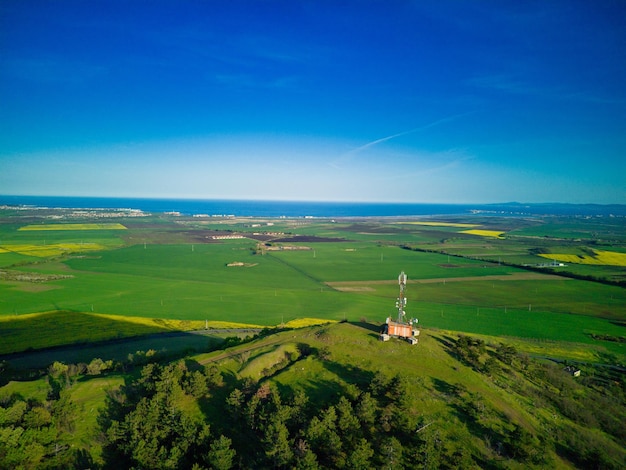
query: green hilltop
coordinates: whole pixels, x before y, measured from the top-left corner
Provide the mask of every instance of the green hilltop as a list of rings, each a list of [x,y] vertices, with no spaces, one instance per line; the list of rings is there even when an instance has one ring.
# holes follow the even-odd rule
[[[46,377],[30,382],[11,382],[2,389],[0,420],[5,438],[0,445],[2,462],[35,469],[39,466],[153,468],[459,468],[622,468],[626,460],[624,428],[626,396],[611,370],[587,367],[581,377],[572,377],[561,364],[531,359],[511,346],[447,331],[423,329],[417,347],[397,339],[382,343],[378,337],[379,325],[365,322],[346,322],[268,333],[245,341],[229,339],[227,348],[163,362],[155,355],[138,355],[118,366],[95,361],[80,372],[75,365],[53,364]],[[18,429],[31,434],[25,443],[17,435]],[[61,449],[52,457],[56,445]]]

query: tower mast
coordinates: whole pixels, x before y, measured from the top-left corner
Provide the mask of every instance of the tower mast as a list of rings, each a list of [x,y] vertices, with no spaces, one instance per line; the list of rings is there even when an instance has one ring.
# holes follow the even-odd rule
[[[398,308],[398,318],[397,323],[403,323],[404,321],[405,312],[404,310],[407,304],[407,300],[405,294],[407,277],[403,270],[398,277],[399,285],[399,296],[396,303],[396,307]]]

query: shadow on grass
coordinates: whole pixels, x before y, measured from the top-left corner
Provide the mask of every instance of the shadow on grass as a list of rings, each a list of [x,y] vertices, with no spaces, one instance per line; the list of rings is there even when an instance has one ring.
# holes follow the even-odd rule
[[[456,343],[456,339],[446,335],[441,336],[434,336],[434,335],[430,337],[438,342],[443,346],[443,350],[453,358],[459,361],[459,358],[455,348]]]
[[[461,384],[452,384],[437,378],[432,379],[435,390],[444,395],[446,403],[448,402],[454,416],[467,427],[468,431],[474,436],[483,440],[486,446],[502,459],[509,458],[505,455],[506,451],[507,436],[502,432],[490,426],[490,422],[505,422],[506,418],[503,414],[492,407],[489,403],[485,403],[477,394],[472,394]],[[498,462],[479,457],[480,468],[487,469],[503,468]]]
[[[365,322],[364,321],[361,321],[357,322],[349,322],[354,325],[373,332],[377,333],[376,336],[381,332],[383,328],[381,324]]]
[[[191,354],[203,353],[213,351],[219,348],[224,342],[223,338],[201,334],[169,330],[164,332],[154,333],[89,342],[83,342],[28,351],[0,356],[0,361],[5,361],[4,369],[0,372],[0,385],[4,384],[11,380],[36,380],[46,373],[49,366],[54,362],[60,362],[69,365],[75,364],[84,367],[94,359],[99,358],[105,361],[113,361],[115,370],[124,372],[135,369],[140,369],[149,362],[161,362],[181,358]]]
[[[327,370],[335,374],[346,382],[357,386],[363,390],[368,387],[374,377],[374,373],[355,366],[337,363],[338,362],[324,361],[323,364]]]

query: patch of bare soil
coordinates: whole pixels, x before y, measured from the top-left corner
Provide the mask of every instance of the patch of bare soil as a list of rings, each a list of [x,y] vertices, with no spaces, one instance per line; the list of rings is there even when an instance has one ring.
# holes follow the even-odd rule
[[[315,242],[319,243],[330,242],[344,242],[348,240],[342,238],[322,237],[302,235],[303,236],[298,236],[281,238],[272,240],[275,242]]]
[[[11,288],[13,290],[24,292],[29,292],[34,293],[47,291],[61,288],[61,286],[41,283],[21,282],[15,282]]]
[[[66,279],[73,278],[73,275],[49,274],[15,271],[0,271],[0,280],[7,281],[13,281],[35,283],[46,282],[56,280]]]
[[[237,262],[227,263],[227,267],[253,267],[259,264],[257,263],[249,263]]]
[[[311,249],[310,247],[306,246],[296,246],[286,245],[284,246],[265,246],[263,249],[267,251],[310,251]]]

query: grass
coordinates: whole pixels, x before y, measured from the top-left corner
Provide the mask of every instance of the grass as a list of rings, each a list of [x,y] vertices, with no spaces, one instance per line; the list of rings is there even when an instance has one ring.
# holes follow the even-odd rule
[[[32,370],[41,370],[47,368],[52,362],[56,361],[75,364],[80,363],[88,363],[94,358],[100,358],[105,361],[127,361],[130,356],[140,352],[152,351],[162,356],[169,357],[210,350],[223,342],[225,336],[235,336],[243,338],[251,335],[246,333],[241,334],[231,333],[227,334],[217,333],[199,334],[173,333],[160,335],[122,338],[101,343],[73,345],[75,346],[36,351],[8,358],[8,362],[13,370],[23,371]]]
[[[468,227],[476,227],[480,224],[462,223],[443,222],[433,221],[413,221],[411,222],[400,222],[400,224],[417,225],[436,227],[455,227],[459,228]]]
[[[204,328],[208,320],[211,326],[242,325],[254,326],[297,325],[299,319],[314,318],[320,321],[356,320],[362,317],[383,321],[392,311],[398,287],[394,281],[401,269],[409,274],[409,304],[407,312],[428,326],[486,334],[593,343],[587,332],[619,335],[619,328],[609,322],[624,317],[620,309],[626,302],[623,289],[577,281],[543,279],[520,281],[479,280],[486,276],[503,276],[524,271],[510,267],[436,254],[403,250],[398,247],[382,247],[363,242],[314,244],[314,250],[276,252],[263,256],[252,254],[250,240],[234,240],[221,244],[196,245],[193,251],[186,245],[141,245],[99,253],[99,258],[75,258],[56,265],[55,271],[64,268],[75,277],[44,283],[55,289],[30,291],[0,284],[0,309],[10,321],[2,332],[5,352],[63,344],[69,336],[75,341],[88,341],[153,332]],[[61,323],[52,315],[21,323],[10,313],[26,306],[32,311],[59,310],[90,313],[63,313]],[[343,292],[332,289],[324,283],[338,280],[361,281],[360,289],[354,292]],[[255,266],[244,270],[228,268],[233,259],[254,261]],[[45,324],[45,331],[35,343],[30,331]],[[623,347],[616,343],[603,346],[623,355]],[[411,280],[439,279],[433,283],[414,285]],[[443,283],[448,278],[469,280]],[[94,321],[106,323],[93,329]]]
[[[80,419],[76,419],[74,423],[74,430],[71,436],[70,445],[80,448],[87,448],[95,462],[100,461],[102,449],[100,445],[98,419],[101,410],[105,407],[106,391],[118,388],[124,384],[124,377],[119,375],[114,375],[105,377],[90,377],[79,381],[71,388],[71,398],[73,402],[79,409]]]
[[[558,341],[575,329],[570,340],[590,343],[588,332],[619,335],[609,320],[622,320],[626,298],[623,289],[576,281],[557,281],[547,278],[518,280],[513,276],[526,271],[498,263],[511,258],[530,263],[543,259],[528,252],[530,248],[555,243],[523,237],[503,239],[455,232],[466,226],[480,226],[482,233],[507,233],[535,229],[569,230],[573,228],[532,220],[488,218],[402,223],[382,221],[353,222],[279,221],[264,230],[294,235],[311,235],[350,240],[338,243],[288,243],[312,248],[306,251],[273,251],[263,256],[254,254],[254,239],[227,240],[222,243],[189,243],[191,235],[202,238],[204,233],[188,232],[188,227],[155,218],[149,224],[129,221],[127,230],[100,230],[18,231],[19,225],[0,225],[3,248],[19,246],[48,247],[48,255],[39,257],[11,252],[0,252],[0,266],[9,266],[13,272],[50,274],[49,280],[35,282],[0,280],[0,312],[10,323],[0,322],[0,335],[6,345],[4,351],[63,344],[70,336],[74,342],[129,336],[144,332],[180,330],[242,326],[304,326],[317,322],[368,319],[383,321],[393,310],[398,272],[403,271],[409,275],[409,304],[407,312],[429,326],[492,335],[502,334]],[[604,271],[615,278],[625,274],[621,266],[588,265],[577,265],[577,270]],[[98,246],[101,250],[75,256],[53,251],[52,247]],[[52,312],[75,316],[65,319],[68,328],[61,328],[54,315],[42,316],[28,323],[24,314]],[[617,249],[596,250],[596,258],[620,260],[625,254]],[[404,244],[431,249],[443,249],[466,257],[401,249]],[[190,220],[192,230],[225,229],[225,225],[214,222],[208,224]],[[259,231],[244,219],[227,224],[229,230]],[[333,282],[358,282],[357,288],[334,289]],[[107,322],[100,332],[88,331],[92,322]],[[241,270],[227,266],[238,261],[250,267]],[[31,333],[39,328],[47,330],[36,341]],[[587,225],[583,221],[581,230],[597,229],[599,224]],[[120,232],[131,245],[121,247]],[[614,344],[605,346],[620,353],[621,346]],[[567,247],[569,242],[558,240],[559,246]],[[566,314],[575,314],[581,318],[570,319]],[[500,283],[498,276],[512,279]],[[544,328],[544,320],[555,326]],[[507,321],[500,318],[506,309]],[[493,260],[488,262],[469,257]]]
[[[43,379],[28,381],[11,381],[0,388],[0,398],[9,397],[14,394],[16,394],[24,398],[30,398],[43,404],[47,399],[49,388],[48,381],[44,378]]]
[[[253,359],[246,361],[246,362],[239,372],[239,376],[242,378],[248,377],[257,380],[261,379],[263,376],[267,375],[267,371],[279,365],[289,357],[299,355],[296,343],[284,343],[277,346],[271,347],[269,350],[257,355]]]
[[[124,321],[121,317],[115,320],[100,316],[84,313],[64,311],[15,316],[0,316],[0,336],[3,340],[0,344],[0,354],[4,354],[32,349],[46,348],[68,344],[85,343],[123,337],[170,331],[166,328],[156,324],[150,325]]]
[[[123,316],[119,315],[96,314],[66,311],[29,314],[16,316],[10,315],[0,316],[0,336],[3,340],[0,344],[0,354],[48,348],[69,344],[89,344],[95,342],[159,333],[208,329],[234,329],[259,328],[260,325],[229,322],[210,321],[212,322]]]

